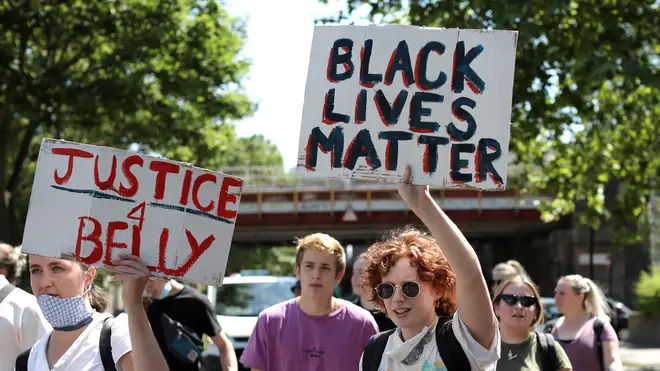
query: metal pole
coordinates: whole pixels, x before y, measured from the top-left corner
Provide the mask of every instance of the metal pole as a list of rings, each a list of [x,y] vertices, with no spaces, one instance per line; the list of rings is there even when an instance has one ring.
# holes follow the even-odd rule
[[[650,236],[649,245],[650,258],[652,265],[660,266],[660,254],[657,249],[660,237],[658,234],[657,217],[658,219],[658,203],[656,189],[656,177],[651,175],[650,188],[651,186],[649,200],[650,204],[649,211],[649,216]]]
[[[595,248],[594,243],[594,229],[590,227],[589,234],[589,275],[591,280],[594,280],[594,252]]]

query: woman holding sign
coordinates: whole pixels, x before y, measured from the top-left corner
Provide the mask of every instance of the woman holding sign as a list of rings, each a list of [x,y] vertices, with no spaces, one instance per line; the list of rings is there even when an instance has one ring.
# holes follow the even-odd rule
[[[432,199],[427,186],[409,185],[411,169],[407,167],[404,177],[404,183],[397,189],[405,202],[431,231],[432,236],[414,229],[407,229],[369,247],[366,256],[368,263],[363,272],[364,285],[375,288],[374,303],[389,316],[398,328],[374,335],[364,349],[360,366],[362,371],[462,370],[492,370],[499,357],[500,338],[492,308],[488,287],[483,277],[477,255],[457,227]]]
[[[106,298],[93,284],[96,273],[96,268],[78,262],[35,255],[30,255],[30,276],[31,286],[44,315],[53,328],[29,350],[18,357],[16,364],[16,371],[58,370],[85,371],[120,370],[126,371],[143,370],[167,370],[167,365],[151,329],[145,312],[142,306],[142,294],[150,274],[146,265],[135,256],[123,255],[107,269],[118,273],[113,279],[123,281],[122,297],[127,313],[114,317],[103,312],[107,306]]]

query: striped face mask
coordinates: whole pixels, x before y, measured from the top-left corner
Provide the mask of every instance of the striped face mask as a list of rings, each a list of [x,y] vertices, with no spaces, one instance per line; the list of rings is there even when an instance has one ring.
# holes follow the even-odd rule
[[[91,289],[91,284],[88,289],[80,296],[66,298],[62,298],[49,295],[43,294],[38,297],[38,303],[46,319],[55,330],[62,331],[73,331],[81,328],[87,325],[92,321],[92,317],[95,311],[84,297]]]

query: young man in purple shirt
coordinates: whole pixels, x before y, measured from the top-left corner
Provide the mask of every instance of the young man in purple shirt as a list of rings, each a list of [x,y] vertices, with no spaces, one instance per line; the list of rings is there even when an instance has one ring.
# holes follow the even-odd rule
[[[344,250],[338,241],[326,234],[316,233],[298,240],[295,271],[301,283],[301,296],[273,306],[260,313],[257,324],[240,359],[241,363],[252,370],[265,371],[290,371],[300,370],[333,371],[339,370],[354,371],[358,370],[362,352],[370,337],[378,332],[376,323],[369,312],[347,301],[333,297],[334,286],[339,283],[345,273],[346,261]]]

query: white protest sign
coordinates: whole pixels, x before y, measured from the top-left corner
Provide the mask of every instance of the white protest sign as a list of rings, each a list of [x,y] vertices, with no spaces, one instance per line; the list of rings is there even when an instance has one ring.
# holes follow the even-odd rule
[[[51,257],[69,257],[94,266],[108,265],[121,254],[138,255],[148,266],[154,276],[176,278],[186,281],[220,286],[224,276],[242,189],[242,179],[202,169],[178,162],[115,149],[48,139],[44,139],[41,144],[23,239],[23,252]]]
[[[412,183],[448,187],[465,187],[503,190],[506,184],[510,121],[517,32],[427,28],[397,25],[393,26],[316,26],[314,33],[306,87],[298,156],[298,170],[307,176],[372,179],[396,182],[400,181],[407,164],[412,167]]]

